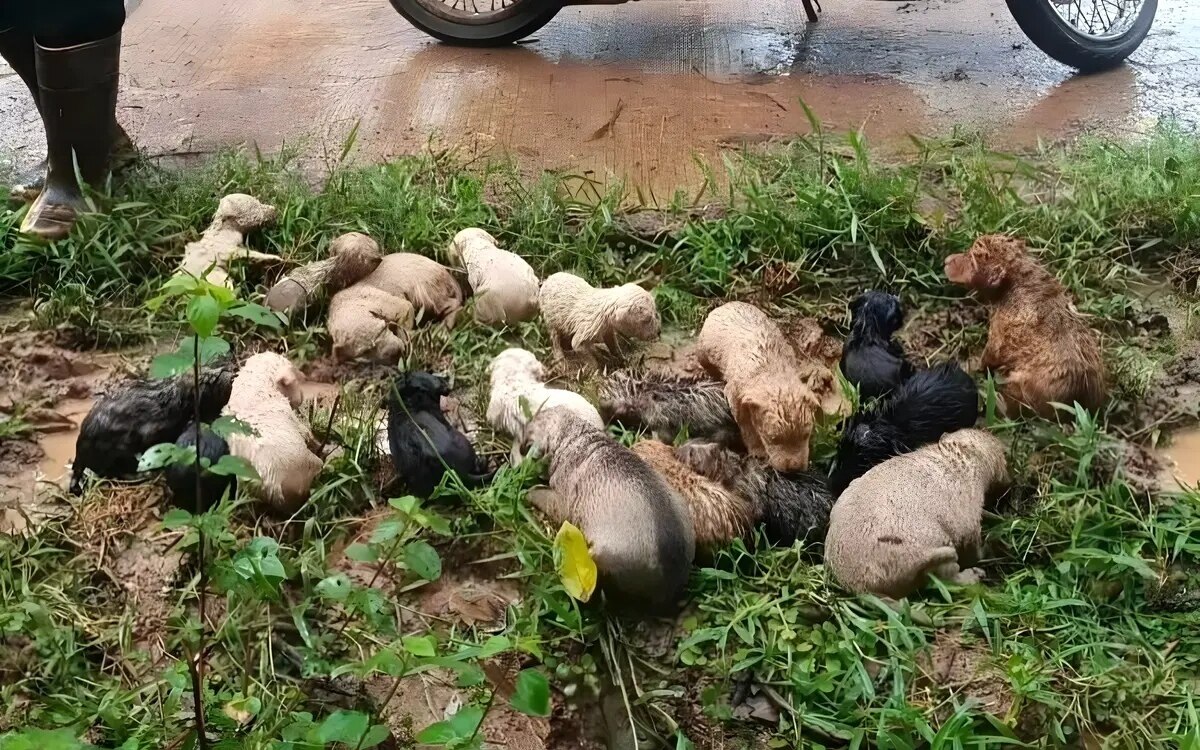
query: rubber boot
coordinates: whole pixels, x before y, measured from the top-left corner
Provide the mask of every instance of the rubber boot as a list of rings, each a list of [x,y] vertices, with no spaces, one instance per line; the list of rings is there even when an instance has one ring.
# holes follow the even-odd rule
[[[119,32],[105,39],[65,48],[53,49],[35,45],[36,65],[42,117],[46,133],[49,168],[45,186],[31,206],[22,224],[21,231],[50,240],[61,239],[69,233],[79,214],[87,210],[88,206],[76,176],[76,166],[83,183],[97,188],[105,181],[114,134],[121,36]]]

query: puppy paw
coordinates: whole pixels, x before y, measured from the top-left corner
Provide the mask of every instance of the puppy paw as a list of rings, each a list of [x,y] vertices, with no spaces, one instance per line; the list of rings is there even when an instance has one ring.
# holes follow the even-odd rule
[[[956,574],[953,579],[956,584],[965,586],[979,583],[984,579],[985,575],[984,571],[979,568],[970,568],[961,571]]]

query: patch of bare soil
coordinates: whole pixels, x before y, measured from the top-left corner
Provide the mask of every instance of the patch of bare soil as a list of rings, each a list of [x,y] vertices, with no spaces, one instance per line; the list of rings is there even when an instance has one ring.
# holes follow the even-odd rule
[[[1011,713],[1015,704],[1015,698],[1005,676],[991,664],[991,656],[983,645],[965,643],[960,635],[943,631],[938,633],[930,649],[918,657],[919,675],[915,682],[910,701],[938,706],[941,720],[948,719],[954,708],[944,698],[947,692],[956,695],[960,701],[971,700],[980,708],[1007,723],[1012,723]]]
[[[126,611],[131,618],[134,641],[138,648],[147,650],[155,661],[165,654],[166,627],[176,599],[176,586],[186,557],[175,547],[183,532],[166,531],[161,528],[161,508],[163,504],[163,490],[158,482],[134,484],[115,483],[88,495],[68,525],[68,535],[78,545],[80,552],[96,570],[103,572],[123,592]]]
[[[1200,344],[1193,343],[1165,366],[1163,373],[1151,387],[1145,400],[1136,406],[1134,420],[1136,425],[1142,428],[1153,426],[1160,429],[1168,429],[1185,424],[1193,424],[1200,420]]]
[[[913,311],[908,321],[897,337],[901,341],[910,360],[917,364],[954,360],[965,363],[968,371],[978,370],[978,355],[970,360],[972,352],[981,353],[986,339],[989,317],[985,306],[964,300],[959,303],[940,310],[925,310]]]

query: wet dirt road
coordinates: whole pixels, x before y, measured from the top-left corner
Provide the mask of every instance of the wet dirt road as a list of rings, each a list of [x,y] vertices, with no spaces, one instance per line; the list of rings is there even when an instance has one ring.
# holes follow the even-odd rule
[[[1155,30],[1129,66],[1101,76],[1079,77],[1044,56],[1023,38],[1001,0],[826,0],[821,22],[807,26],[799,0],[649,0],[617,6],[567,8],[529,43],[501,50],[467,50],[437,44],[411,27],[381,0],[143,0],[126,23],[120,118],[149,154],[189,156],[248,141],[270,152],[285,143],[300,144],[309,159],[333,158],[355,123],[360,123],[356,159],[375,160],[428,148],[453,145],[470,155],[510,152],[527,168],[628,177],[649,198],[663,199],[675,186],[695,187],[703,175],[692,156],[712,161],[725,150],[808,131],[801,98],[831,127],[863,129],[875,141],[900,143],[908,133],[943,133],[958,124],[993,132],[1003,144],[1027,145],[1094,127],[1109,133],[1136,132],[1161,115],[1176,116],[1193,126],[1200,115],[1200,9],[1187,0],[1163,0]],[[0,69],[0,142],[19,165],[37,160],[41,149],[37,118],[17,78]]]

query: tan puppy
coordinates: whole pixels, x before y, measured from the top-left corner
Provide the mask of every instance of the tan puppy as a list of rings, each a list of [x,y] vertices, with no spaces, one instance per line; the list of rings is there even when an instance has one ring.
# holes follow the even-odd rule
[[[186,244],[178,273],[186,274],[205,279],[216,285],[232,288],[232,283],[228,271],[229,265],[238,260],[248,260],[261,262],[282,262],[279,256],[250,250],[243,245],[244,236],[251,231],[273,223],[277,217],[276,207],[261,202],[250,195],[235,193],[227,195],[221,199],[210,226],[204,230],[200,239]]]
[[[1070,405],[1076,402],[1093,411],[1101,407],[1106,399],[1106,378],[1098,337],[1076,310],[1067,291],[1057,279],[1028,254],[1025,242],[1003,235],[982,235],[966,253],[951,255],[944,261],[947,280],[971,288],[989,307],[991,318],[982,366],[1002,375],[1003,412],[1011,416],[1022,405],[1047,418],[1056,414],[1051,402]]]
[[[379,246],[370,236],[356,232],[351,232],[339,236],[331,242],[328,258],[310,263],[292,271],[273,286],[265,299],[265,305],[271,309],[291,316],[302,312],[322,293],[331,295],[357,282],[377,268],[382,258]]]
[[[533,269],[522,257],[498,247],[495,239],[484,230],[472,228],[460,231],[455,236],[449,248],[449,256],[465,266],[469,284],[475,296],[474,316],[477,322],[486,325],[502,325],[531,320],[538,314],[539,280]]]
[[[495,357],[489,367],[491,389],[486,419],[494,429],[513,438],[511,459],[514,465],[521,461],[521,447],[525,440],[525,431],[530,419],[542,410],[559,407],[569,409],[586,422],[603,431],[605,424],[596,408],[582,396],[573,391],[545,386],[546,376],[545,368],[533,353],[519,348],[509,348]]]
[[[578,276],[560,272],[552,275],[543,282],[538,302],[544,319],[550,331],[552,348],[557,361],[565,361],[577,354],[582,355],[596,365],[599,361],[597,347],[603,343],[612,355],[618,354],[618,335],[645,341],[657,339],[661,331],[661,324],[653,295],[634,283],[611,288],[595,288]]]
[[[695,540],[689,513],[683,501],[644,460],[571,411],[561,407],[541,411],[527,426],[528,444],[549,457],[549,484],[552,492],[530,493],[531,500],[556,525],[568,520],[584,532],[600,574],[600,585],[615,605],[635,611],[673,612],[683,599],[695,550]]]
[[[756,513],[749,502],[723,486],[693,471],[676,457],[675,448],[656,440],[640,440],[631,449],[662,477],[683,499],[690,513],[698,552],[710,557],[714,550],[738,538],[747,539],[757,521]]]
[[[373,287],[358,284],[335,294],[330,301],[327,326],[333,345],[332,351],[336,361],[341,362],[361,358],[384,364],[396,365],[407,350],[409,343],[409,334],[414,324],[414,307],[406,299],[389,294]]]
[[[433,260],[418,254],[408,253],[395,253],[384,256],[377,268],[358,283],[409,300],[422,322],[440,320],[451,329],[462,306],[462,290],[448,270]]]
[[[276,515],[288,515],[296,511],[308,498],[312,483],[322,469],[323,459],[319,456],[320,446],[306,425],[299,419],[294,410],[303,401],[300,386],[302,376],[284,356],[269,352],[254,355],[247,360],[233,381],[231,395],[223,413],[235,417],[249,425],[254,434],[231,434],[227,440],[230,454],[246,459],[258,472],[261,482],[252,484],[251,492],[261,498]]]
[[[833,506],[825,543],[825,564],[840,585],[857,593],[868,592],[898,600],[921,588],[930,572],[943,580],[964,584],[979,582],[983,571],[970,567],[978,563],[983,505],[988,493],[1008,483],[1004,448],[998,439],[983,430],[967,429],[945,435],[940,441],[888,460],[853,481]]]
[[[809,442],[820,403],[802,379],[795,353],[776,324],[758,308],[742,302],[729,302],[709,312],[698,338],[697,351],[701,364],[713,375],[725,381],[725,393],[747,449],[751,455],[765,457],[772,468],[782,472],[806,469],[809,461]]]

